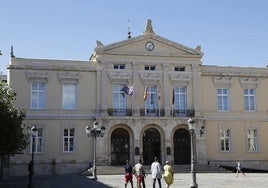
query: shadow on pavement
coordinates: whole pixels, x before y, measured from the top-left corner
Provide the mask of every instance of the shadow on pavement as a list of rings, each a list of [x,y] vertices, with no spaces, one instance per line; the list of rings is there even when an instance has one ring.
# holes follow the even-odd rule
[[[86,176],[74,175],[50,175],[46,176],[36,176],[33,183],[34,187],[35,188],[78,188],[84,186],[84,187],[97,188],[111,188],[113,187],[104,184],[95,180],[92,180]],[[3,188],[27,188],[28,186],[28,177],[12,177],[8,180],[0,181],[0,187]]]

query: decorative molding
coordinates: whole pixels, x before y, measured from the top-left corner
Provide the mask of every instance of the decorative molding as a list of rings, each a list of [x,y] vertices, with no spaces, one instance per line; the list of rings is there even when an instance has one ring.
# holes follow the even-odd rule
[[[179,84],[188,85],[190,80],[192,79],[192,73],[190,72],[170,72],[169,74],[171,81],[173,85]]]
[[[217,76],[213,77],[213,80],[215,87],[219,88],[220,87],[225,87],[230,88],[231,86],[232,81],[232,77],[228,76]]]
[[[42,82],[47,83],[49,79],[49,72],[47,71],[27,71],[26,74],[28,81],[33,82]]]
[[[79,81],[80,77],[80,73],[76,72],[59,72],[58,74],[58,78],[61,83],[76,83],[76,85]]]
[[[259,78],[257,77],[242,77],[239,79],[241,87],[247,87],[256,88],[258,84]]]
[[[159,83],[162,79],[162,71],[139,71],[140,78],[143,84],[146,85],[150,85],[154,84],[154,85]]]
[[[111,69],[112,70],[107,70],[107,73],[111,83],[129,83],[130,79],[131,81],[132,75],[132,69],[131,71],[127,70]]]

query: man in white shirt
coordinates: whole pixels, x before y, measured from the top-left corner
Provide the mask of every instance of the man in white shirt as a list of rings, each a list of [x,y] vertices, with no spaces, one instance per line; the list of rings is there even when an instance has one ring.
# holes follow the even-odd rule
[[[161,166],[159,162],[158,163],[158,158],[156,157],[153,159],[155,160],[151,165],[151,170],[153,181],[153,188],[155,188],[156,179],[158,180],[159,188],[161,188],[161,177],[162,179]]]

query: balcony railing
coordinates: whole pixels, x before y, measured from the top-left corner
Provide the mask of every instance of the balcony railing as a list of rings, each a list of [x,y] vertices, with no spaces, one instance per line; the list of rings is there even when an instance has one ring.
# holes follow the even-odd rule
[[[121,109],[115,108],[112,108],[108,109],[108,115],[111,116],[132,116],[132,109]]]
[[[192,110],[186,109],[174,109],[172,110],[171,111],[171,116],[176,117],[195,117],[195,111],[191,109]]]
[[[140,116],[156,117],[159,116],[157,117],[161,117],[165,116],[165,110],[163,109],[141,109],[140,112]]]
[[[140,116],[145,117],[164,117],[165,115],[165,110],[163,109],[140,109]],[[170,111],[170,116],[177,117],[195,117],[195,111],[191,109],[174,109]],[[123,109],[111,108],[109,109],[108,110],[108,115],[111,116],[132,116],[133,114],[133,110],[131,109]]]

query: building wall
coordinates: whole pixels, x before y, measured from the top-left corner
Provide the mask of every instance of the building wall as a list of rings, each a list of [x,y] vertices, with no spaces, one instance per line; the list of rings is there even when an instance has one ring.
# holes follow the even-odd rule
[[[193,49],[161,37],[151,32],[146,32],[139,36],[107,45],[98,42],[96,47],[89,61],[48,60],[40,59],[12,58],[8,67],[8,81],[18,94],[16,104],[26,111],[25,128],[26,133],[33,125],[39,128],[44,128],[43,144],[43,152],[35,154],[36,174],[75,173],[86,169],[93,160],[93,138],[87,136],[84,128],[88,125],[92,126],[96,118],[100,126],[106,126],[104,137],[97,138],[97,165],[111,165],[113,157],[113,134],[118,130],[124,130],[129,140],[122,145],[128,152],[129,160],[133,163],[146,155],[148,148],[144,147],[145,132],[150,129],[156,130],[159,135],[159,156],[163,164],[168,159],[174,164],[179,156],[176,150],[178,142],[182,143],[181,138],[176,136],[179,130],[185,131],[182,136],[189,139],[187,120],[191,115],[195,119],[196,128],[195,145],[197,153],[197,161],[199,165],[214,164],[234,165],[234,161],[238,159],[244,162],[246,166],[254,168],[268,168],[265,164],[268,158],[268,152],[265,146],[268,117],[267,110],[268,104],[267,95],[268,73],[266,68],[254,68],[211,66],[202,65],[201,60],[203,54],[200,47]],[[125,85],[134,86],[134,92],[132,96],[125,95],[127,102],[126,108],[131,110],[131,114],[118,116],[111,113],[113,109],[112,85]],[[157,107],[161,112],[156,117],[144,114],[145,103],[143,97],[145,88],[152,85],[157,86],[161,85],[161,98],[157,103]],[[30,105],[31,93],[31,84],[36,82],[46,83],[46,105],[44,109],[31,109]],[[62,87],[63,83],[77,83],[77,107],[72,110],[62,110]],[[186,114],[182,116],[174,116],[172,100],[173,96],[173,87],[182,86],[186,87]],[[24,153],[11,158],[11,175],[27,175],[26,167],[31,159],[31,154],[29,148]],[[63,152],[63,128],[75,128],[75,151],[68,153]],[[256,110],[249,112],[244,111],[244,99],[243,92],[245,88],[254,88],[256,92]],[[217,103],[217,88],[229,88],[229,111],[219,111]],[[220,133],[222,129],[230,129],[231,133],[230,140],[230,151],[221,151]],[[247,129],[257,129],[257,151],[249,152],[247,146],[248,142]],[[156,47],[151,51],[144,49],[147,41],[153,41]],[[125,69],[114,69],[114,65],[125,64]],[[143,70],[148,65],[157,67],[153,71]],[[184,67],[184,71],[175,71],[175,67]],[[190,148],[190,144],[186,142],[186,150]],[[187,113],[191,111],[195,113]]]

